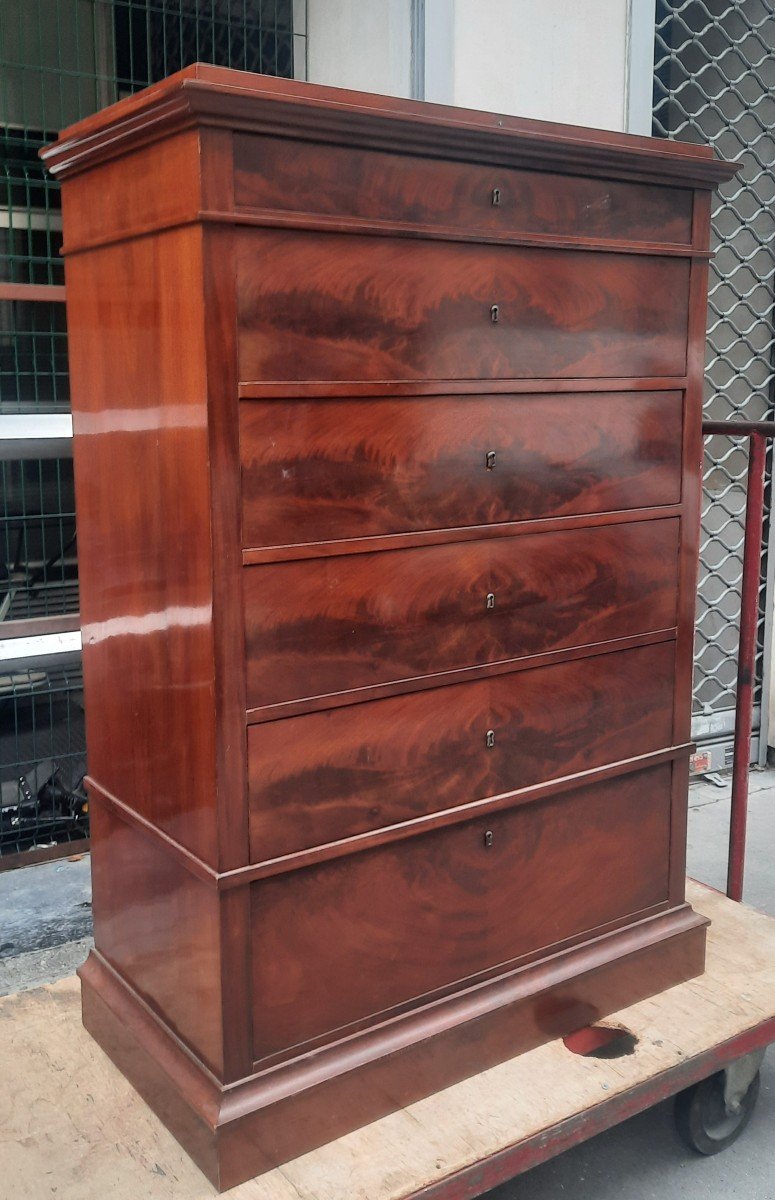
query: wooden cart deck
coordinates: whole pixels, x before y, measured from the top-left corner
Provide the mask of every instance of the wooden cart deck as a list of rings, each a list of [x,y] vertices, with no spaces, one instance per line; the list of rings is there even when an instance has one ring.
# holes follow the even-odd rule
[[[689,897],[694,906],[711,918],[707,971],[702,977],[620,1012],[604,1023],[624,1026],[639,1039],[632,1055],[612,1061],[587,1058],[571,1053],[561,1041],[550,1043],[461,1083],[226,1193],[230,1200],[451,1200],[472,1197],[709,1075],[733,1059],[775,1041],[775,919],[733,902],[700,884],[689,883]],[[217,1194],[80,1025],[79,982],[73,978],[0,1000],[0,1115],[3,1131],[3,1189],[17,1200],[104,1200],[204,1200]]]

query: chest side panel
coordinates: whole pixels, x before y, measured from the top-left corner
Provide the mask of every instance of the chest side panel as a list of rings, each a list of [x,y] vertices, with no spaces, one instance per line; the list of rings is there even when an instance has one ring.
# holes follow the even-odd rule
[[[103,789],[205,860],[215,860],[215,730],[207,390],[203,341],[205,319],[201,291],[201,247],[199,230],[191,227],[75,255],[67,260],[69,347],[73,396],[74,448],[89,773]],[[180,355],[181,339],[189,341],[189,353]]]

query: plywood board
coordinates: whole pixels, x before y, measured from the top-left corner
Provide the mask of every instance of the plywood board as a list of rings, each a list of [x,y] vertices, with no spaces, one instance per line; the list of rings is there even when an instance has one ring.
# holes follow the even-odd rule
[[[616,1014],[605,1023],[625,1025],[639,1040],[633,1055],[612,1062],[576,1056],[555,1041],[467,1080],[226,1193],[230,1200],[403,1200],[417,1190],[576,1115],[586,1112],[775,1017],[775,920],[692,883],[688,895],[695,908],[712,918],[705,975]],[[208,1200],[217,1193],[81,1027],[78,982],[75,978],[0,1000],[0,1159],[4,1192],[16,1200],[105,1200]]]

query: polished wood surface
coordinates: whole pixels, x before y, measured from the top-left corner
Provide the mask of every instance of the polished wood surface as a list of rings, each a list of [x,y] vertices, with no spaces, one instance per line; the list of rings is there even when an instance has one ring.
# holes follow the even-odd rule
[[[250,567],[245,570],[243,590],[245,608],[247,696],[251,708],[369,686],[671,628],[675,625],[679,522],[671,519],[477,542]],[[315,673],[309,670],[310,645],[315,649]]]
[[[452,986],[460,987],[496,967],[502,972],[524,955],[547,952],[566,939],[626,918],[666,901],[669,842],[669,765],[428,835],[404,844],[390,846],[256,884],[254,901],[262,917],[254,922],[252,943],[255,1059],[359,1022],[423,996],[427,1001]],[[303,923],[293,918],[300,910],[306,915]]]
[[[56,142],[42,150],[42,157],[54,174],[69,180],[82,171],[124,155],[156,137],[167,138],[191,124],[320,143],[386,149],[402,154],[424,154],[437,158],[551,170],[623,180],[708,189],[735,175],[735,165],[718,159],[710,146],[665,140],[473,110],[306,83],[197,63],[67,128]]]
[[[680,501],[682,398],[679,392],[582,394],[569,396],[491,395],[365,400],[243,401],[240,406],[240,452],[242,468],[242,536],[245,547],[261,547],[480,525],[671,504]]]
[[[201,344],[180,360],[179,331],[202,322],[201,245],[195,231],[183,228],[155,241],[140,238],[67,259],[68,350],[73,393],[74,463],[79,531],[79,572],[89,773],[108,791],[125,799],[136,811],[204,859],[217,861],[216,817],[212,799],[216,788],[211,559],[205,360]],[[64,219],[69,224],[70,196],[65,188]],[[169,696],[181,698],[177,704],[163,702]]]
[[[672,642],[435,689],[253,726],[248,733],[251,857],[258,861],[496,795],[668,746],[671,740],[674,651]],[[492,729],[495,745],[488,747],[485,735]]]
[[[106,960],[165,1022],[173,1032],[210,1070],[220,1075],[223,1070],[223,1031],[220,1016],[221,1003],[219,905],[213,890],[178,863],[172,862],[161,844],[150,842],[141,832],[106,806],[92,788],[91,827],[93,845],[101,848],[92,858],[92,882],[95,940]]]
[[[642,185],[578,176],[504,169],[326,145],[313,147],[274,138],[239,135],[234,139],[234,185],[236,206],[297,215],[301,224],[313,213],[339,219],[355,217],[388,223],[458,228],[466,239],[476,232],[505,236],[522,233],[557,234],[618,240],[691,244],[692,194],[690,190]]]
[[[137,147],[134,152],[133,169],[130,173],[121,159],[114,159],[103,166],[100,173],[100,196],[98,205],[93,203],[93,181],[89,174],[77,175],[69,180],[63,205],[68,209],[65,221],[66,255],[84,245],[94,247],[132,237],[137,232],[139,213],[144,227],[170,228],[191,222],[197,210],[197,194],[200,159],[200,140],[198,131],[186,129],[165,141],[164,161],[160,165],[158,149],[154,145]],[[148,187],[150,177],[157,181],[157,186]],[[197,300],[195,292],[189,298],[194,305]]]
[[[83,972],[85,1024],[221,1188],[483,1068],[701,971],[705,925],[684,902],[685,827],[709,188],[732,172],[706,149],[367,96],[196,65],[66,132],[43,156],[63,182],[93,846],[96,947]]]
[[[684,259],[428,242],[330,234],[240,230],[236,239],[240,369],[242,379],[310,379],[513,378],[549,375],[592,378],[609,375],[683,375],[685,371],[689,265]],[[492,306],[498,307],[498,322],[493,322]]]
[[[392,1115],[235,1190],[228,1200],[289,1200],[293,1196],[329,1200],[414,1200],[427,1187],[436,1200],[446,1200],[510,1181],[515,1174],[561,1151],[568,1128],[581,1139],[632,1114],[633,1102],[640,1111],[723,1068],[741,1054],[773,1042],[775,997],[775,921],[708,888],[687,881],[687,893],[698,910],[710,918],[706,972],[701,976],[617,1013],[609,1023],[625,1027],[637,1040],[634,1054],[616,1063],[570,1052],[561,1037],[427,1098],[422,1104]],[[80,1027],[80,982],[70,977],[47,987],[0,998],[0,1020],[15,1036],[0,1043],[0,1073],[9,1102],[4,1136],[25,1150],[4,1163],[4,1181],[9,1197],[45,1194],[54,1160],[58,1178],[77,1179],[80,1200],[209,1200],[213,1190],[168,1133]],[[40,1138],[40,1108],[46,1098],[46,1138]],[[130,1059],[148,1064],[148,1053],[136,1045]],[[567,1040],[576,1047],[590,1036],[587,1030]],[[105,1128],[119,1128],[121,1139],[105,1139]],[[746,963],[746,986],[740,987],[740,962]],[[156,1062],[156,1083],[163,1087],[164,1075]],[[246,1147],[258,1139],[243,1131]],[[530,1194],[530,1180],[519,1189]]]
[[[450,1022],[436,1021],[432,1038],[421,1014],[408,1014],[400,1024],[418,1025],[413,1039],[401,1038],[395,1021],[373,1031],[368,1053],[349,1047],[311,1055],[312,1069],[304,1060],[260,1073],[223,1096],[209,1078],[197,1072],[195,1062],[164,1035],[94,952],[81,972],[83,1020],[86,1027],[219,1190],[226,1190],[252,1177],[500,1063],[514,1055],[559,1038],[569,1029],[580,1029],[626,1007],[635,993],[643,999],[703,973],[707,919],[683,906],[564,952],[549,979],[539,966],[527,965],[501,978],[489,988],[481,984],[465,1002],[465,1018]]]

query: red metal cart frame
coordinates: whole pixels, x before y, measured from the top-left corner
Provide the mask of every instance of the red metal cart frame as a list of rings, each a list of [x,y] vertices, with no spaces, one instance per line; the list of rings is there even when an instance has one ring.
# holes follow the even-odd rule
[[[766,445],[768,438],[775,437],[775,421],[749,422],[703,422],[703,434],[749,439],[750,444],[748,465],[737,680],[727,890],[727,895],[738,902],[742,899],[744,878],[748,801],[748,787],[751,743],[761,564],[761,545],[764,516]]]

